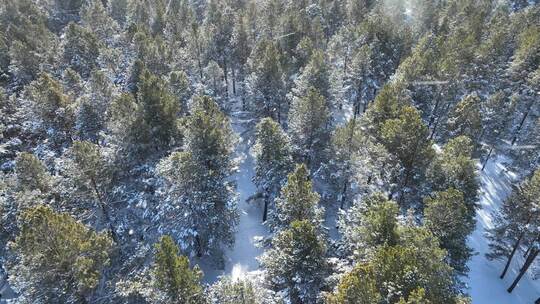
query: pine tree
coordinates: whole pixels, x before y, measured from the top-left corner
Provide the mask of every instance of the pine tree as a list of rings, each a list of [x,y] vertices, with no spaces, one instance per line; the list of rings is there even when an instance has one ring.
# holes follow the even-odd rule
[[[21,297],[33,301],[43,302],[88,303],[93,291],[101,280],[103,268],[108,265],[112,245],[112,241],[106,234],[96,233],[67,214],[54,212],[51,208],[41,205],[25,211],[21,217],[21,230],[13,244],[13,252],[18,258],[16,264],[10,267],[9,271],[18,275],[13,277],[11,282],[12,286],[20,288]]]
[[[108,110],[108,115],[106,125],[110,133],[108,140],[113,147],[116,153],[117,160],[123,163],[133,163],[141,159],[148,152],[151,140],[150,129],[144,119],[142,105],[136,102],[132,94],[124,93],[113,99]]]
[[[311,88],[316,88],[321,96],[327,101],[327,107],[331,110],[330,101],[330,90],[329,69],[322,51],[316,50],[311,56],[306,66],[302,71],[302,72],[295,81],[295,85],[292,91],[293,95],[298,97],[306,96]]]
[[[29,191],[38,190],[44,193],[48,192],[51,188],[51,177],[46,168],[38,158],[32,154],[23,152],[16,157],[15,164],[16,186],[18,191]]]
[[[198,266],[191,268],[188,258],[179,254],[179,249],[170,236],[162,236],[159,242],[155,244],[155,260],[153,269],[153,273],[155,277],[154,283],[157,289],[165,293],[167,298],[166,303],[191,304],[205,303],[203,289],[199,282],[203,275]]]
[[[452,137],[456,136],[465,135],[472,139],[476,139],[480,136],[482,125],[482,119],[480,110],[481,100],[477,95],[472,94],[467,96],[460,101],[449,115],[447,123],[449,132]]]
[[[383,143],[390,153],[394,154],[399,159],[404,170],[400,183],[400,203],[403,203],[405,193],[412,184],[413,180],[417,185],[421,180],[427,166],[432,158],[434,153],[431,141],[427,140],[428,134],[428,129],[422,121],[418,110],[411,106],[406,106],[400,110],[397,118],[387,120],[382,124],[381,131],[381,135]]]
[[[263,109],[262,113],[263,117],[270,117],[281,124],[286,112],[285,99],[285,89],[282,77],[281,55],[277,47],[271,41],[261,40],[253,51],[249,63],[251,73],[246,80],[247,91],[250,100],[254,107]]]
[[[294,98],[292,102],[289,114],[289,129],[292,141],[295,145],[295,151],[301,161],[306,163],[311,170],[317,170],[320,164],[325,158],[324,153],[330,137],[330,122],[331,120],[330,111],[324,98],[315,88],[311,87],[304,96]]]
[[[70,98],[64,92],[61,85],[56,79],[52,78],[49,74],[43,73],[38,80],[31,83],[26,92],[27,96],[31,103],[33,114],[39,118],[42,125],[42,132],[53,133],[57,135],[54,139],[61,140],[69,137],[74,123],[74,104]]]
[[[379,303],[381,300],[381,296],[377,287],[373,269],[371,265],[358,263],[353,269],[342,277],[335,292],[329,295],[326,300],[326,304],[366,304]]]
[[[363,257],[368,253],[383,245],[392,246],[396,244],[398,240],[397,224],[398,207],[396,203],[386,199],[383,193],[375,193],[360,201],[356,202],[350,209],[340,215],[338,222],[338,226],[341,233],[343,235],[341,244],[347,255],[353,255]]]
[[[49,30],[46,12],[34,2],[30,0],[5,2],[5,7],[2,11],[0,20],[1,26],[5,31],[3,35],[9,47],[8,53],[10,60],[9,70],[13,75],[15,81],[26,84],[37,78],[41,70],[41,64],[52,62],[52,56],[51,52],[54,46],[57,41]]]
[[[97,65],[97,59],[99,55],[100,42],[93,32],[86,29],[74,23],[70,23],[67,27],[65,36],[65,43],[63,57],[65,61],[69,64],[72,69],[76,71],[84,78],[88,77],[90,73]]]
[[[317,227],[322,221],[323,209],[317,205],[321,196],[313,191],[308,169],[305,165],[301,164],[296,166],[295,170],[288,175],[286,183],[281,190],[281,194],[276,200],[275,220],[278,228],[288,227],[294,221],[300,221],[304,220],[309,222]]]
[[[333,188],[341,209],[343,209],[348,205],[354,201],[357,195],[372,192],[376,184],[383,191],[388,191],[390,187],[390,182],[394,176],[399,170],[399,166],[393,156],[389,154],[385,147],[381,144],[375,141],[363,128],[358,118],[352,117],[345,125],[337,127],[332,134],[331,143],[331,157],[326,167],[328,178]]]
[[[326,250],[326,242],[317,232],[317,228],[308,221],[292,221],[290,227],[278,233],[274,238],[272,242],[272,248],[265,252],[261,259],[262,266],[266,269],[267,282],[277,291],[284,291],[288,301],[293,304],[308,303],[313,303],[315,300],[325,277],[327,270],[325,258]]]
[[[399,242],[392,246],[384,245],[375,249],[368,262],[360,262],[349,272],[343,276],[336,290],[328,297],[329,303],[375,303],[381,300],[386,303],[464,303],[462,298],[457,291],[451,267],[444,262],[446,252],[440,248],[436,237],[426,229],[417,227],[402,227],[398,228]]]
[[[253,149],[256,161],[254,181],[257,186],[263,193],[265,201],[263,216],[263,222],[266,221],[269,204],[278,194],[285,179],[292,168],[292,153],[289,140],[279,124],[270,118],[264,118],[256,125],[256,141]]]
[[[188,101],[191,95],[191,90],[188,75],[183,71],[172,71],[169,76],[169,84],[170,90],[172,95],[176,97],[177,102],[176,102],[180,109],[179,113],[180,112],[185,113],[188,109]]]
[[[88,28],[92,30],[101,41],[110,41],[119,29],[118,25],[114,19],[109,15],[104,5],[103,1],[99,0],[92,0],[84,6],[81,10],[81,17],[83,25]],[[121,1],[111,1],[114,2],[123,2]]]
[[[370,133],[378,139],[382,139],[382,127],[385,122],[390,119],[394,119],[398,118],[403,108],[411,104],[411,99],[401,83],[391,83],[384,86],[377,95],[373,104],[367,112],[363,124]]]
[[[237,20],[234,25],[232,36],[232,62],[233,66],[231,68],[233,79],[232,77],[233,85],[233,93],[236,94],[237,82],[241,83],[242,90],[242,94],[245,94],[245,89],[246,67],[251,51],[251,47],[247,30],[246,19],[242,14],[236,16]]]
[[[118,243],[118,237],[110,213],[110,195],[112,175],[112,169],[102,150],[99,146],[89,142],[75,141],[68,152],[69,159],[64,169],[66,174],[69,178],[69,182],[73,185],[72,194],[76,201],[88,201],[97,206],[103,218],[103,224],[108,226],[114,241]]]
[[[446,252],[440,248],[436,238],[427,229],[410,227],[402,229],[400,233],[400,244],[391,247],[385,246],[376,251],[370,263],[373,267],[375,279],[382,297],[390,303],[396,303],[402,298],[407,299],[421,288],[425,290],[425,301],[436,303],[456,303],[455,285],[451,267],[446,264],[444,260]]]
[[[155,149],[159,149],[161,145],[168,145],[176,132],[176,121],[179,110],[179,106],[173,96],[168,92],[166,84],[162,79],[146,70],[142,73],[137,92],[137,100],[142,107],[143,118],[149,129],[150,136],[157,141],[154,145]]]
[[[228,96],[228,74],[231,67],[231,56],[233,49],[231,44],[232,42],[233,27],[234,18],[232,9],[226,4],[224,2],[211,0],[207,8],[207,15],[205,19],[205,29],[208,41],[208,57],[212,60],[218,63],[223,72],[223,77],[225,89],[225,96]]]
[[[210,287],[210,295],[211,303],[222,304],[262,304],[263,300],[257,293],[256,287],[248,280],[244,279],[240,279],[234,280],[229,277],[224,277]]]
[[[231,245],[234,241],[234,229],[238,221],[238,213],[233,193],[234,187],[229,178],[232,173],[233,165],[232,154],[235,138],[228,119],[219,109],[218,105],[209,97],[204,96],[195,98],[191,115],[187,117],[185,124],[184,143],[183,152],[175,152],[160,162],[156,171],[164,178],[167,197],[159,209],[160,216],[175,218],[162,225],[175,236],[182,240],[183,250],[192,250],[199,256],[215,252],[219,258],[221,245]],[[178,231],[184,231],[181,235]]]
[[[431,185],[432,191],[443,191],[450,188],[454,188],[462,192],[469,217],[469,222],[473,223],[478,197],[478,184],[475,161],[472,158],[473,149],[472,142],[467,136],[460,136],[455,138],[450,139],[446,145],[442,148],[442,152],[436,155],[427,172],[427,177]]]
[[[467,263],[473,254],[472,249],[467,246],[467,237],[474,229],[474,222],[472,222],[465,202],[463,193],[453,188],[449,188],[447,191],[435,192],[432,196],[425,199],[425,206],[424,215],[426,227],[439,239],[441,247],[448,251],[448,264],[454,268],[459,274],[466,274],[468,271]]]

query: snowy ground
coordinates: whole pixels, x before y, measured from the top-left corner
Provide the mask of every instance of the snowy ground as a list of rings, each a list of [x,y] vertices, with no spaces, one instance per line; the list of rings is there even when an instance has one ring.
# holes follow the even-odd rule
[[[489,249],[487,240],[484,235],[486,229],[493,227],[492,217],[494,212],[498,209],[503,199],[511,193],[511,184],[516,178],[515,174],[506,170],[503,157],[493,157],[488,163],[485,169],[480,175],[481,184],[480,209],[477,213],[477,222],[475,231],[469,238],[469,244],[477,253],[468,264],[470,268],[469,278],[465,281],[468,285],[473,304],[532,304],[540,295],[540,281],[534,281],[528,273],[521,281],[511,294],[507,293],[507,289],[514,279],[523,260],[521,254],[517,254],[518,259],[514,258],[514,263],[503,280],[498,278],[504,267],[504,261],[488,261],[485,256]]]
[[[234,110],[231,116],[232,127],[239,137],[239,141],[236,147],[235,156],[238,166],[237,173],[232,177],[237,181],[238,203],[238,209],[240,213],[240,220],[235,237],[235,243],[233,248],[225,251],[225,268],[221,270],[216,270],[214,265],[207,265],[202,262],[201,267],[205,274],[204,280],[209,284],[217,280],[219,276],[228,275],[234,279],[243,278],[250,272],[257,270],[259,266],[257,259],[264,251],[256,246],[256,240],[267,235],[268,231],[262,223],[262,207],[260,204],[248,203],[247,199],[257,191],[252,181],[254,173],[254,161],[250,151],[254,138],[250,129],[247,125],[250,121],[249,114],[238,109]]]

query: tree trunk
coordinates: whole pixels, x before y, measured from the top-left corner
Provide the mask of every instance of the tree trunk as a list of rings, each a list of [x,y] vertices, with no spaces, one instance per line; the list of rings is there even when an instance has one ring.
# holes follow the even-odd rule
[[[485,171],[484,170],[491,155],[493,150],[493,147],[491,147],[485,161],[484,162],[482,166],[481,171]]]
[[[428,128],[431,128],[432,125],[435,120],[436,114],[437,111],[440,103],[440,98],[437,98],[436,103],[431,113],[430,118],[428,124]]]
[[[228,71],[227,62],[225,58],[223,60],[223,70],[224,74],[225,90],[225,95],[227,99],[228,97]]]
[[[433,127],[432,132],[429,138],[430,140],[433,139],[436,133],[437,128],[440,120],[440,115],[436,117],[435,123]],[[446,112],[450,106],[450,102],[449,101],[446,105],[444,112]]]
[[[519,247],[522,237],[523,239],[524,233],[525,232],[521,232],[513,247],[513,248],[508,258],[503,271],[500,276],[501,279],[503,279],[506,274],[507,270],[508,270],[514,255],[515,255],[515,253]]]
[[[529,111],[527,111],[524,115],[519,125],[517,131],[516,129],[516,134],[514,136],[512,140],[511,145],[514,145],[516,141],[522,127],[529,113]]]
[[[538,255],[540,251],[538,249],[534,249],[530,254],[526,260],[518,275],[514,281],[508,289],[508,293],[511,293],[513,290],[517,285],[530,266]]]
[[[231,67],[232,78],[233,94],[234,95],[236,96],[236,81],[235,68],[233,67]]]
[[[197,234],[195,238],[196,252],[196,256],[200,258],[203,254],[202,245],[199,234],[198,236]]]
[[[103,197],[98,189],[96,181],[93,179],[91,179],[92,187],[93,187],[95,192],[98,199],[99,204],[106,221],[109,227],[110,232],[114,242],[118,244],[119,240],[118,236],[115,231],[106,205]]]
[[[270,195],[269,194],[267,190],[264,196],[264,203],[263,216],[262,221],[263,223],[267,221],[268,208]]]

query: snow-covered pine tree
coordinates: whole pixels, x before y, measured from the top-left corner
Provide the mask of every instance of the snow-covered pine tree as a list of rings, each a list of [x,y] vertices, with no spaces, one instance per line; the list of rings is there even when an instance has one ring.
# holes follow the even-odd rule
[[[453,188],[444,191],[436,192],[431,196],[424,199],[425,209],[424,208],[425,225],[439,240],[441,248],[447,250],[448,254],[448,264],[454,268],[458,274],[465,274],[469,271],[467,263],[473,254],[472,250],[467,244],[467,237],[474,229],[474,224],[471,220],[469,211],[465,202],[463,193]]]
[[[465,136],[459,136],[449,140],[443,147],[441,153],[437,154],[427,170],[427,179],[431,186],[432,191],[444,191],[450,188],[454,188],[462,192],[469,219],[468,222],[473,224],[478,197],[478,182],[475,162],[472,158],[473,150],[473,145],[471,139]]]
[[[30,84],[26,89],[26,97],[30,102],[31,112],[24,115],[33,116],[27,120],[34,121],[37,116],[39,125],[38,131],[52,135],[52,139],[56,142],[60,143],[66,140],[70,140],[75,119],[74,114],[74,109],[75,105],[72,99],[67,95],[64,92],[61,84],[49,74],[43,72],[39,78]]]
[[[333,108],[330,103],[330,82],[329,69],[323,52],[319,50],[315,50],[311,56],[307,64],[303,69],[301,74],[295,79],[292,91],[293,96],[298,97],[306,96],[311,88],[316,88],[327,103],[327,106],[330,111]]]
[[[157,244],[155,244],[155,250],[153,270],[153,279],[152,283],[157,290],[161,291],[164,295],[165,304],[201,304],[205,303],[205,296],[200,281],[203,274],[197,265],[190,269],[190,263],[187,257],[179,254],[179,249],[171,236],[162,236]]]
[[[165,182],[164,187],[165,194],[164,203],[160,204],[158,212],[160,217],[170,219],[161,223],[161,229],[165,230],[173,237],[179,241],[182,250],[193,253],[200,257],[211,253],[220,258],[222,245],[232,245],[234,241],[234,230],[238,220],[238,213],[234,193],[234,185],[229,179],[233,169],[233,163],[232,154],[235,142],[235,136],[231,128],[229,120],[219,109],[218,105],[209,96],[200,96],[195,98],[191,111],[191,115],[186,118],[184,130],[184,144],[182,152],[174,152],[159,163],[157,170]]]
[[[390,184],[392,179],[399,171],[399,165],[394,157],[388,153],[386,149],[382,144],[378,143],[363,130],[358,118],[353,117],[345,125],[337,127],[332,134],[331,143],[331,156],[329,161],[325,168],[327,172],[328,178],[340,208],[343,209],[355,200],[356,196],[360,194],[369,193],[375,190],[386,191],[390,191]]]
[[[262,265],[266,271],[266,278],[268,283],[274,290],[283,292],[284,300],[293,304],[310,303],[314,303],[322,286],[328,271],[327,263],[325,259],[327,247],[326,242],[320,233],[318,233],[318,228],[305,219],[304,221],[293,221],[288,228],[278,233],[272,240],[272,248],[266,251],[260,259]]]
[[[246,80],[246,88],[250,102],[257,115],[264,117],[270,117],[281,124],[284,120],[286,111],[285,88],[282,77],[281,55],[277,47],[272,41],[266,40],[261,40],[256,46],[252,53],[248,62],[250,73]]]
[[[451,137],[454,137],[464,135],[472,139],[477,139],[481,135],[482,121],[480,109],[482,101],[476,94],[471,94],[464,97],[455,107],[450,113],[448,118],[447,125],[448,133],[449,131]]]
[[[260,304],[267,303],[270,299],[262,297],[260,288],[255,287],[253,283],[248,279],[232,279],[229,277],[222,277],[219,281],[213,284],[209,289],[209,295],[210,303],[215,304],[236,304],[240,303],[245,304]]]
[[[285,179],[293,167],[292,154],[292,150],[288,136],[282,129],[280,125],[269,117],[261,120],[256,127],[256,141],[253,150],[255,156],[256,162],[254,181],[258,188],[263,193],[264,199],[263,222],[266,221],[269,205],[278,194]]]
[[[172,138],[176,135],[176,125],[177,115],[180,109],[177,101],[168,91],[166,82],[159,77],[146,70],[142,73],[140,82],[138,86],[137,99],[138,103],[142,106],[143,117],[149,129],[150,136],[153,140],[149,143],[157,150],[161,149],[163,145],[166,146],[170,143]]]
[[[295,97],[292,102],[289,114],[288,125],[297,158],[302,162],[306,163],[309,168],[314,171],[318,170],[322,162],[326,160],[325,153],[329,143],[331,128],[331,121],[330,110],[325,99],[316,88],[310,87],[303,96]]]
[[[104,268],[108,265],[112,247],[112,240],[104,233],[97,233],[65,213],[58,213],[43,204],[29,209],[22,214],[20,232],[13,244],[12,249],[17,258],[14,264],[8,266],[10,273],[17,274],[10,278],[10,284],[18,290],[21,298],[31,302],[41,302],[88,303],[92,302],[92,293],[99,284],[102,277]]]
[[[275,200],[276,207],[272,224],[274,228],[281,229],[289,226],[294,221],[306,221],[317,227],[322,223],[324,209],[318,205],[320,196],[313,190],[312,183],[310,179],[309,171],[304,164],[296,165],[295,170],[288,175],[286,183],[281,190],[281,195]]]
[[[388,246],[392,246],[396,244],[398,239],[397,224],[398,207],[395,202],[388,200],[383,193],[374,193],[360,201],[356,201],[350,209],[340,214],[338,221],[339,230],[343,237],[340,241],[342,252],[346,257],[353,256],[362,259],[378,247],[383,245]]]
[[[426,169],[434,155],[431,141],[427,139],[429,132],[427,127],[421,119],[419,111],[411,106],[406,106],[400,109],[396,118],[387,120],[382,124],[381,131],[382,142],[390,153],[396,156],[403,167],[403,172],[400,178],[400,186],[399,203],[404,204],[409,203],[410,196],[418,195],[417,191],[419,187],[409,188],[413,185],[419,185],[423,180]]]
[[[94,32],[79,25],[72,22],[67,26],[63,56],[63,60],[74,70],[78,72],[83,78],[87,78],[92,70],[97,66],[97,59],[99,55],[99,50],[101,46],[101,41],[96,36]]]
[[[65,161],[63,171],[67,178],[66,185],[73,201],[66,207],[77,209],[81,212],[87,209],[99,210],[99,226],[104,226],[109,228],[112,237],[115,242],[119,241],[111,214],[112,209],[110,196],[111,184],[113,174],[112,167],[101,147],[90,142],[82,141],[75,141],[72,146],[67,152],[68,160]]]

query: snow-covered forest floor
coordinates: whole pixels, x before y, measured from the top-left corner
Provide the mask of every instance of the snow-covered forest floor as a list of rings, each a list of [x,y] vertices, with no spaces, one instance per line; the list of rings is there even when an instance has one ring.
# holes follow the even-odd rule
[[[224,269],[218,269],[211,263],[202,263],[201,266],[205,274],[204,279],[207,283],[214,283],[220,276],[229,275],[234,280],[245,277],[248,272],[258,270],[259,264],[256,258],[263,253],[263,249],[257,246],[257,241],[261,239],[268,234],[268,229],[262,224],[262,206],[255,201],[248,199],[257,192],[252,180],[254,173],[254,162],[251,150],[254,138],[253,133],[253,121],[248,112],[242,111],[241,103],[238,99],[230,116],[232,127],[238,137],[238,141],[235,152],[235,159],[237,166],[237,172],[233,177],[237,183],[238,201],[238,209],[240,214],[240,218],[235,237],[235,242],[233,248],[225,249],[225,265]]]
[[[533,303],[540,295],[540,282],[533,279],[529,273],[522,279],[514,291],[510,294],[506,291],[516,276],[520,266],[523,262],[522,255],[514,259],[511,268],[503,280],[498,278],[503,269],[505,261],[489,261],[484,255],[489,251],[488,242],[485,236],[485,230],[493,227],[493,214],[498,210],[503,200],[511,193],[511,184],[516,181],[517,176],[512,172],[508,170],[506,164],[508,160],[504,157],[499,156],[489,160],[484,170],[480,172],[480,200],[476,218],[477,222],[475,231],[469,238],[469,245],[474,249],[476,254],[468,263],[470,270],[468,279],[466,279],[473,304],[504,303],[520,304]],[[479,171],[482,164],[478,164]]]

